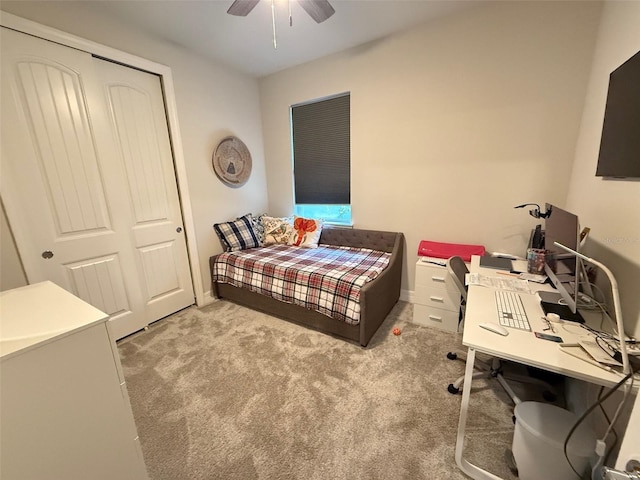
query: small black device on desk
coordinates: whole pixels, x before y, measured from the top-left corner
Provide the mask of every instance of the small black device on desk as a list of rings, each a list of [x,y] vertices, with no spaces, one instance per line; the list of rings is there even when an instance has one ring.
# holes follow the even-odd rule
[[[554,342],[561,343],[564,341],[561,337],[554,335],[544,333],[540,332],[534,332],[534,334],[537,338],[545,340],[553,341]]]
[[[501,270],[512,271],[513,267],[511,259],[502,257],[486,256],[480,256],[480,261],[479,266],[483,267]]]
[[[570,308],[566,305],[561,305],[563,304],[541,301],[540,304],[545,314],[546,315],[550,313],[556,313],[562,319],[567,321],[571,321],[579,323],[586,323],[580,312],[576,310],[576,313],[573,313]]]

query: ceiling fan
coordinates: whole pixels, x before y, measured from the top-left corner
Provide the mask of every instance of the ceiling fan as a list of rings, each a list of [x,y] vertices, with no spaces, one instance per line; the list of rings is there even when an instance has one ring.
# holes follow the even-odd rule
[[[335,10],[327,0],[296,0],[308,14],[318,23],[325,21],[335,13]],[[247,16],[259,2],[259,0],[235,0],[226,12],[229,14],[239,16]]]

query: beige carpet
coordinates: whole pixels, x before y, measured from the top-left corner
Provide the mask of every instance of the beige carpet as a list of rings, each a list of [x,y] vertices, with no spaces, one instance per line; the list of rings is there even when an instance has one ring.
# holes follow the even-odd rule
[[[225,301],[219,301],[202,309],[190,308],[155,323],[148,329],[120,341],[119,349],[147,469],[151,480],[221,479],[323,479],[467,479],[454,464],[454,448],[461,396],[448,394],[446,386],[464,372],[463,362],[446,360],[446,352],[460,347],[460,335],[412,325],[412,305],[402,302],[397,304],[367,349]],[[505,448],[510,447],[513,428],[510,402],[494,379],[476,381],[472,394],[467,457],[507,479],[514,479],[503,460]],[[395,326],[403,330],[399,337],[390,333]]]

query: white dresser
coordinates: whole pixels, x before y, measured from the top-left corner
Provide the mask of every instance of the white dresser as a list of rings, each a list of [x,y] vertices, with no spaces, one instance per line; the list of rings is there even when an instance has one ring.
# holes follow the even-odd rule
[[[116,345],[109,335],[107,325],[108,316],[51,282],[43,282],[0,293],[0,429],[1,441],[0,476],[3,480],[38,479],[93,480],[143,480],[148,478],[142,456]]]
[[[421,257],[416,264],[415,275],[413,323],[420,325],[437,328],[452,332],[459,332],[459,315],[461,300],[461,293],[451,278],[445,266],[427,262]]]

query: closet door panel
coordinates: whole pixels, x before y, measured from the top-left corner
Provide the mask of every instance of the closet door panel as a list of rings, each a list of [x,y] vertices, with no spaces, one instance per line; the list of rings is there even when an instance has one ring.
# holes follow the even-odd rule
[[[122,280],[122,271],[118,255],[113,255],[67,264],[68,274],[71,279],[73,290],[77,296],[114,318],[122,316],[131,310]]]
[[[163,153],[158,138],[161,134],[155,127],[151,100],[148,93],[140,90],[134,86],[110,84],[107,93],[112,112],[112,120],[116,137],[127,173],[127,184],[132,201],[136,225],[143,225],[147,222],[162,222],[170,218],[162,163],[158,161]],[[103,64],[104,69],[120,69],[121,67]]]
[[[115,288],[126,292],[126,300],[115,314],[130,319],[144,315],[142,297],[136,284],[128,278],[135,277],[134,258],[125,227],[130,221],[123,215],[119,199],[108,193],[107,184],[120,174],[108,158],[112,155],[100,132],[99,122],[89,105],[100,98],[100,89],[94,75],[93,58],[88,54],[7,29],[1,28],[2,140],[2,174],[0,185],[8,217],[15,235],[20,256],[30,284],[49,279],[88,302],[96,298],[107,298]],[[96,265],[107,257],[119,257],[119,268],[110,268],[110,282],[95,282],[90,290],[81,287],[76,273],[79,265]]]
[[[111,129],[127,179],[121,184],[125,190],[122,195],[129,199],[133,218],[131,234],[137,254],[137,262],[147,310],[147,321],[151,322],[194,303],[194,298],[182,221],[171,147],[166,120],[161,83],[158,76],[95,58],[97,71],[103,84],[110,115]]]
[[[36,149],[39,154],[34,157],[43,174],[44,184],[51,200],[50,207],[58,238],[62,236],[70,237],[92,233],[104,233],[110,228],[103,186],[83,98],[81,79],[77,73],[61,65],[42,59],[25,59],[16,64],[16,85],[24,100],[25,118],[32,133]]]
[[[1,33],[2,146],[0,191],[29,283],[50,280],[111,315],[109,325],[113,338],[121,338],[194,302],[190,273],[160,82],[159,77],[96,59],[89,54],[1,27]],[[119,71],[150,78],[156,89],[142,87],[130,80],[106,81],[100,64],[113,65]],[[147,287],[149,277],[154,277],[154,288]],[[145,256],[156,245],[155,254]]]

